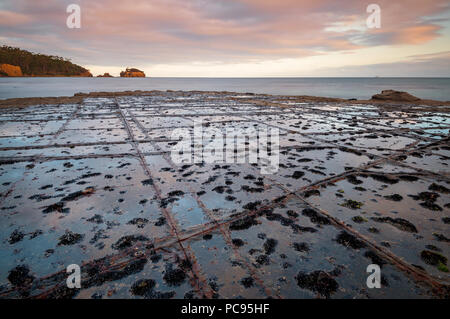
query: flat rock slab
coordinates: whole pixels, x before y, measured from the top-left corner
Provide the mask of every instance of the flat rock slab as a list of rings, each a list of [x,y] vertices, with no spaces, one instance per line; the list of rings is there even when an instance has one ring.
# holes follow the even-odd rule
[[[449,115],[442,113],[418,111],[406,106],[388,110],[366,104],[311,102],[300,102],[280,96],[190,92],[159,92],[142,96],[88,97],[78,104],[43,105],[3,109],[0,116],[0,298],[268,298],[445,298],[449,280],[448,266],[450,231]],[[250,129],[279,128],[279,168],[276,173],[262,174],[260,163],[174,163],[170,152],[179,142],[172,133],[184,128],[187,136],[193,134],[193,125],[201,120],[206,128],[222,133],[231,128],[244,135]],[[66,288],[66,267],[71,264],[81,265],[81,289]],[[381,266],[381,289],[371,289],[366,286],[367,268],[371,263]]]

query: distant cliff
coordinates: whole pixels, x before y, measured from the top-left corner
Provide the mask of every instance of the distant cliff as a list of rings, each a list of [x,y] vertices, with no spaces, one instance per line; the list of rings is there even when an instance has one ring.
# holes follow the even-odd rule
[[[5,76],[18,77],[23,76],[23,74],[20,67],[8,64],[0,64],[0,76]]]
[[[126,70],[121,72],[120,75],[120,77],[145,77],[145,73],[142,71],[135,68],[127,68]]]
[[[71,76],[92,77],[92,74],[86,69],[78,65],[74,64],[67,59],[60,57],[41,54],[37,54],[17,48],[6,46],[0,46],[0,65],[2,65],[0,72],[0,76]]]

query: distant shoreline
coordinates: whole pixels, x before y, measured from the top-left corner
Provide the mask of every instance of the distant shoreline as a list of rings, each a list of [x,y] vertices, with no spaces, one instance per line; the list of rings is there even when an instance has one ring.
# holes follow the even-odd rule
[[[12,98],[0,100],[0,108],[21,108],[34,105],[63,104],[72,103],[81,103],[85,98],[108,97],[131,96],[170,94],[176,93],[182,96],[196,94],[206,94],[220,97],[220,95],[235,95],[242,100],[248,100],[252,103],[263,106],[270,106],[289,107],[288,105],[280,103],[276,103],[259,99],[257,97],[278,97],[282,100],[300,103],[304,102],[331,103],[340,103],[369,104],[393,108],[400,106],[416,106],[414,110],[421,110],[419,106],[426,106],[422,111],[436,111],[450,113],[450,101],[442,101],[423,99],[413,101],[373,100],[375,99],[363,100],[301,95],[280,95],[253,93],[248,93],[225,91],[201,91],[195,90],[191,91],[169,90],[154,90],[148,91],[137,90],[133,91],[107,92],[77,93],[72,96],[46,97],[34,97]]]

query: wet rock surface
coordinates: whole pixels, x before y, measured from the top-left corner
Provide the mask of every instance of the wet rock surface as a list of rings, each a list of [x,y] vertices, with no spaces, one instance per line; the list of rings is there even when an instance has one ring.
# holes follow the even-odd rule
[[[0,254],[0,298],[44,297],[53,298],[373,298],[400,297],[429,298],[442,297],[448,278],[450,198],[449,147],[450,116],[436,109],[432,112],[405,103],[394,109],[356,103],[301,102],[290,97],[203,92],[156,92],[141,96],[87,97],[81,103],[1,109],[0,118]],[[280,131],[279,168],[275,174],[261,174],[260,163],[173,163],[170,152],[180,142],[171,132],[185,127],[191,135],[193,122],[201,119],[204,126],[224,133],[230,126],[245,134],[246,129],[276,127]],[[65,268],[71,264],[82,265],[82,289],[65,288]],[[374,262],[382,267],[382,289],[368,289],[366,267]],[[417,282],[415,272],[425,279]]]

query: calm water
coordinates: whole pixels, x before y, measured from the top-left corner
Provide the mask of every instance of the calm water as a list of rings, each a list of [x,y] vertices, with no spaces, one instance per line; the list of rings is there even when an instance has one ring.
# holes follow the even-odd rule
[[[385,89],[392,89],[406,91],[421,98],[447,101],[450,100],[450,78],[0,78],[0,99],[23,97],[70,96],[78,92],[140,90],[200,90],[245,92],[287,95],[305,95],[347,98],[367,99]]]

